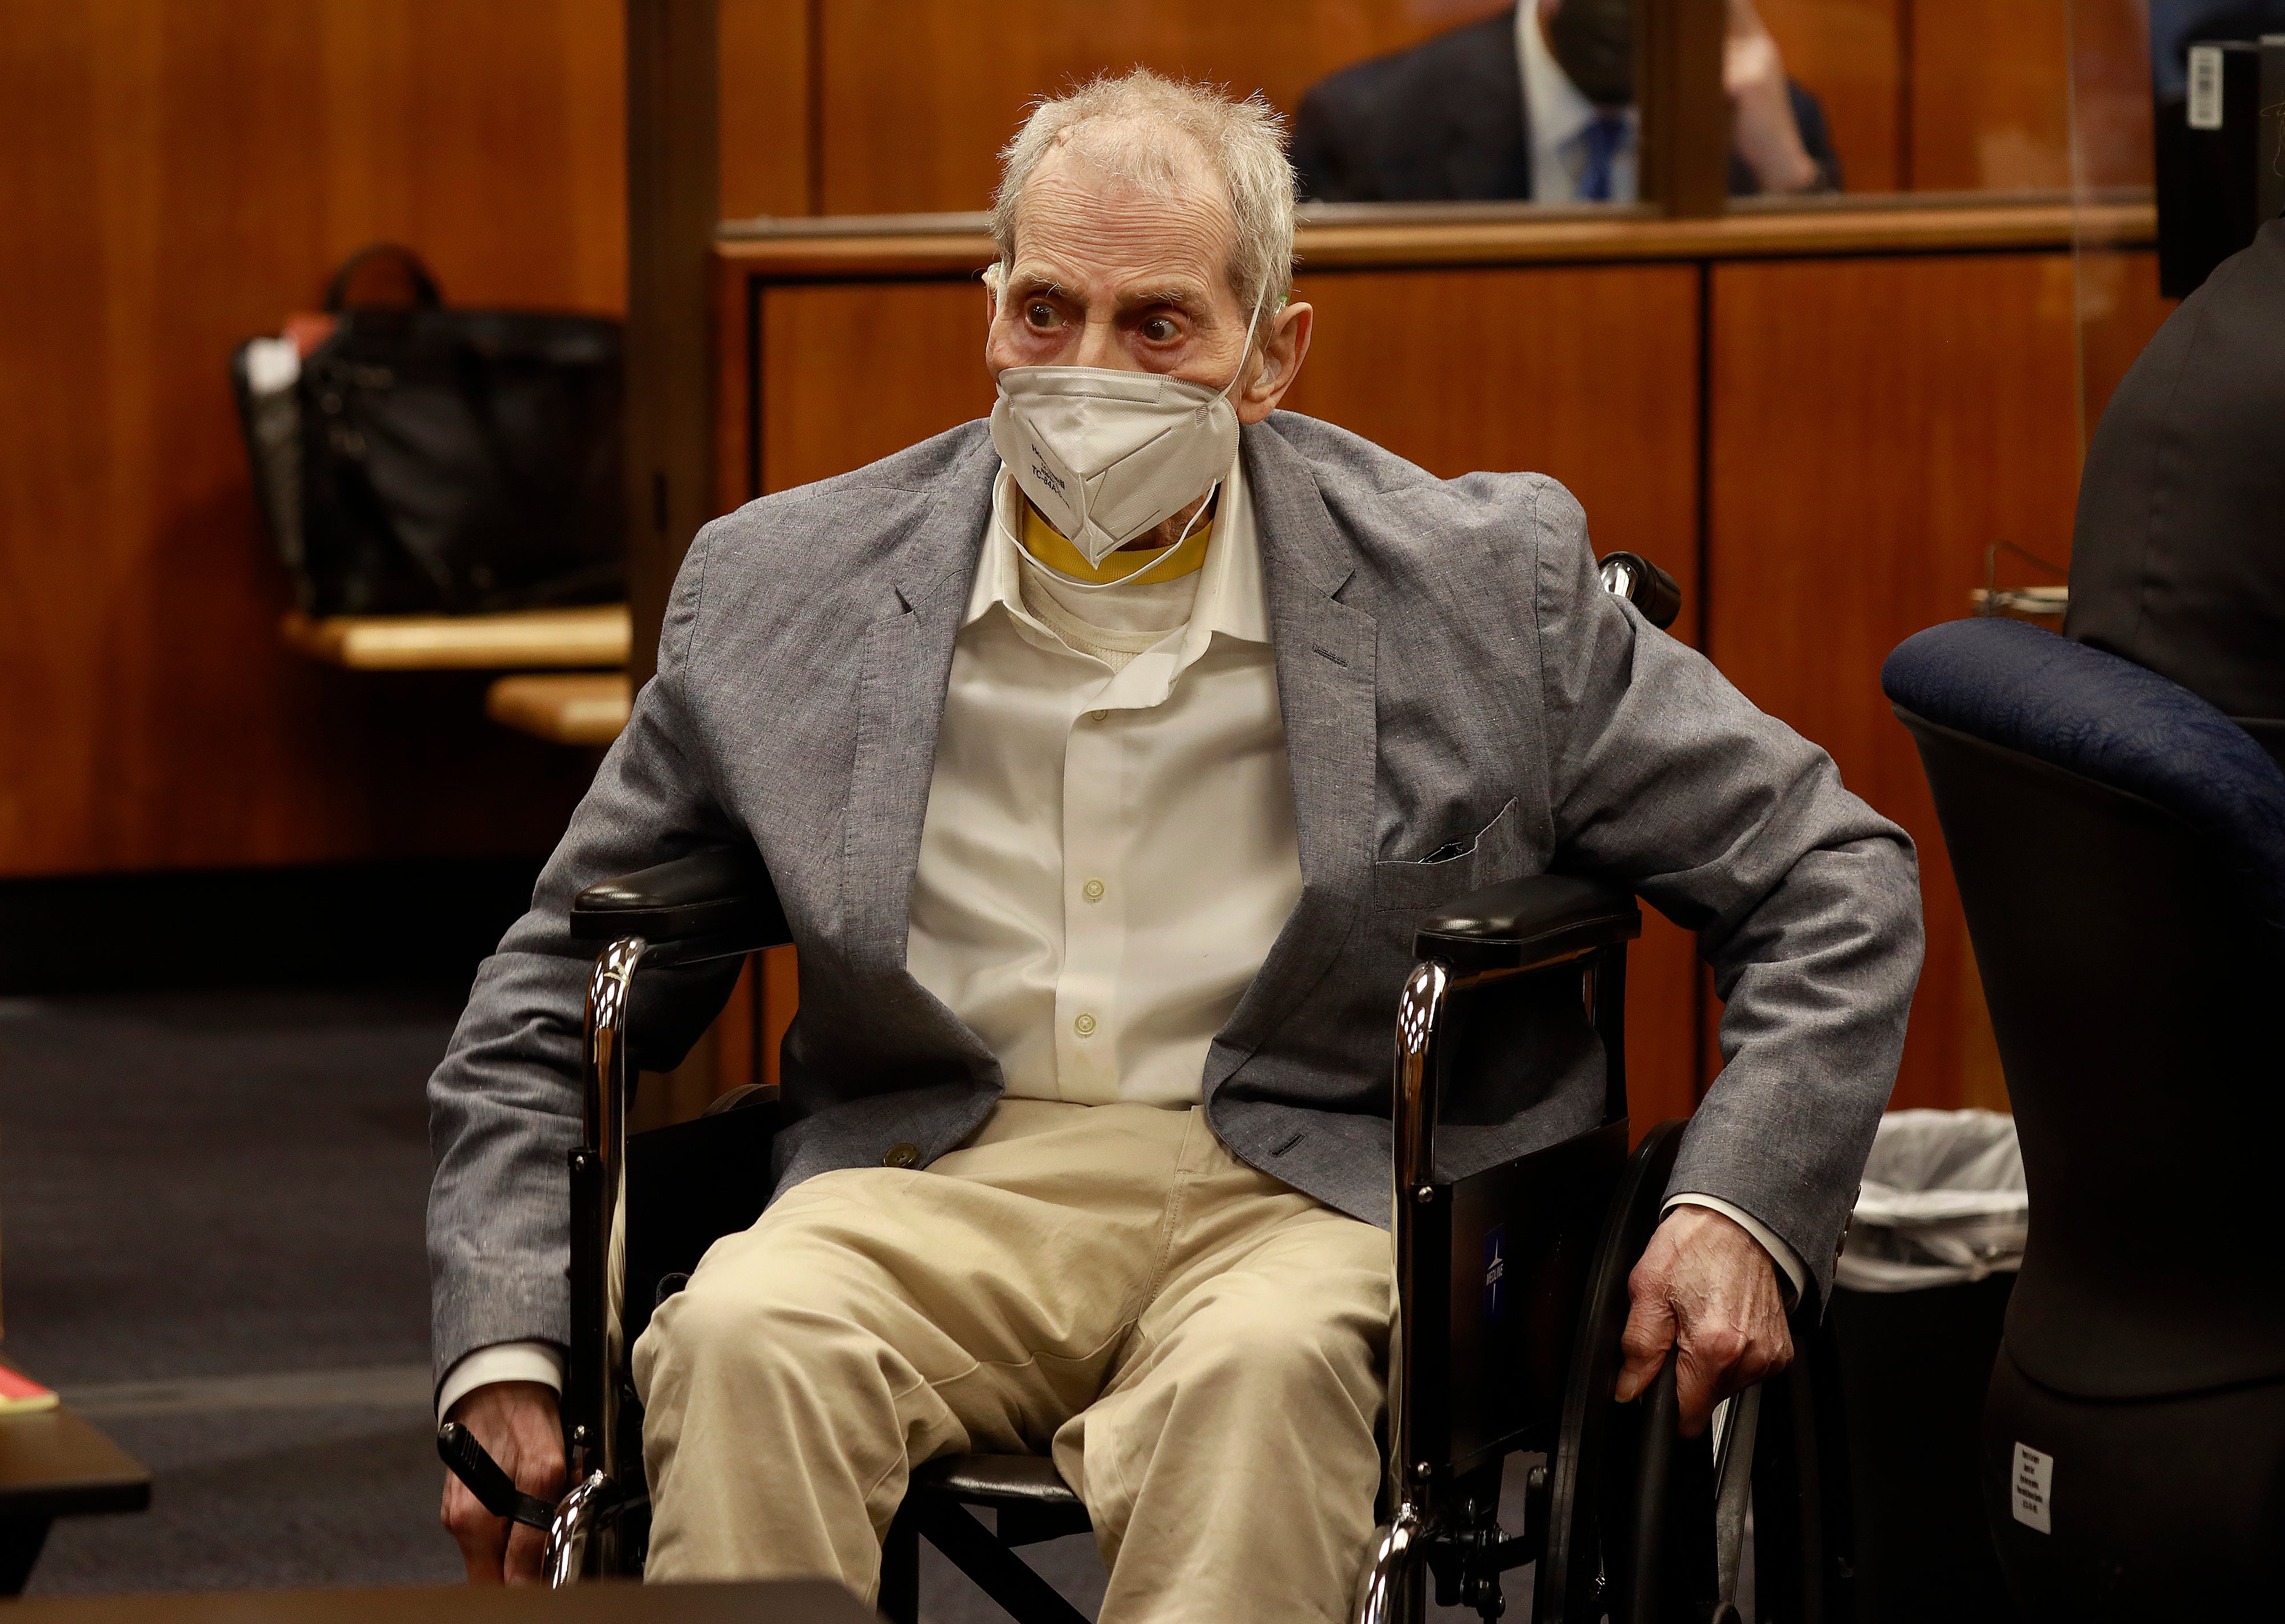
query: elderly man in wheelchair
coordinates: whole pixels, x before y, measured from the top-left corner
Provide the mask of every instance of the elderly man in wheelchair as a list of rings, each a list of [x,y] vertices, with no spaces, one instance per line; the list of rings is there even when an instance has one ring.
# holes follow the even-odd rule
[[[1291,299],[1293,188],[1272,112],[1139,72],[1042,103],[1006,152],[985,301],[994,412],[873,466],[753,503],[702,532],[681,570],[649,682],[518,923],[484,968],[431,1094],[439,1162],[430,1219],[447,1521],[476,1581],[640,1572],[651,1580],[826,1575],[911,1619],[915,1539],[925,1535],[1025,1619],[1077,1617],[1008,1547],[1090,1526],[1110,1568],[1104,1620],[1417,1617],[1430,1589],[1497,1617],[1501,1572],[1535,1560],[1539,1618],[1723,1616],[1750,1497],[1768,1614],[1819,1615],[1841,1524],[1802,1363],[1833,1252],[1896,1063],[1920,943],[1908,840],[1843,789],[1827,756],[1754,709],[1664,625],[1673,584],[1632,554],[1594,563],[1579,505],[1543,475],[1434,477],[1339,429],[1276,409],[1307,354],[1314,313]],[[1697,932],[1724,999],[1724,1069],[1694,1118],[1627,1144],[1621,1014],[1637,893]],[[801,1008],[782,1050],[782,1095],[627,1140],[630,1079],[674,1060],[725,1001],[742,953],[784,939],[799,947]],[[1503,1460],[1535,1450],[1520,1527],[1496,1522]]]

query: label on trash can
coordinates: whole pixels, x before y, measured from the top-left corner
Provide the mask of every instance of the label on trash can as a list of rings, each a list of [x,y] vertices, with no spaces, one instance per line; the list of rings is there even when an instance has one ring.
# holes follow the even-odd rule
[[[2053,1458],[2019,1442],[2015,1445],[2013,1483],[2013,1514],[2016,1520],[2038,1532],[2051,1534],[2051,1499]]]

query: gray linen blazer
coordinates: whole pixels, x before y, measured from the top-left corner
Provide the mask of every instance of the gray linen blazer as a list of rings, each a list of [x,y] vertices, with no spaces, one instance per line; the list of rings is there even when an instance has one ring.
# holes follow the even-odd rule
[[[1687,1131],[1673,1183],[1741,1206],[1786,1240],[1826,1289],[1834,1246],[1896,1070],[1921,945],[1914,856],[1905,834],[1843,789],[1829,757],[1743,699],[1708,663],[1599,589],[1579,503],[1545,475],[1477,474],[1445,482],[1336,427],[1285,412],[1244,431],[1293,779],[1304,894],[1205,1062],[1205,1109],[1221,1140],[1247,1162],[1355,1216],[1385,1225],[1391,1198],[1387,1098],[1394,1008],[1419,913],[1472,888],[1559,867],[1614,875],[1698,936],[1727,1005],[1720,1035],[1727,1064]],[[566,934],[566,906],[581,887],[716,842],[754,840],[774,876],[800,951],[801,1006],[781,1056],[789,1114],[769,1177],[780,1189],[827,1169],[876,1165],[901,1141],[932,1158],[958,1145],[989,1113],[1002,1085],[993,1054],[904,968],[909,901],[954,637],[967,603],[998,464],[983,422],[971,422],[857,472],[752,502],[698,535],[673,590],[658,665],[538,884],[531,908],[483,969],[429,1093],[437,1171],[428,1211],[436,1369],[499,1340],[568,1338],[566,1149],[580,1134],[579,1045],[589,953]],[[1591,1126],[1601,1102],[1596,1057],[1572,1054],[1449,1110],[1439,1171],[1462,1174]],[[664,974],[637,1007],[651,1068],[672,1063],[726,999],[732,966]]]

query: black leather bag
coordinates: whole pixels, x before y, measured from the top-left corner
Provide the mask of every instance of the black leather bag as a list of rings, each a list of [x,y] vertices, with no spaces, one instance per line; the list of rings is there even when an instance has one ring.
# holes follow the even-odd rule
[[[613,600],[624,594],[623,375],[621,324],[601,317],[446,309],[432,276],[410,250],[384,244],[355,255],[333,279],[326,302],[336,325],[303,362],[292,390],[298,422],[298,468],[280,470],[275,410],[269,423],[269,468],[241,358],[234,367],[264,508],[286,561],[296,573],[302,608],[310,614],[480,613]],[[391,262],[410,285],[411,304],[397,309],[349,305],[349,285],[362,271]]]

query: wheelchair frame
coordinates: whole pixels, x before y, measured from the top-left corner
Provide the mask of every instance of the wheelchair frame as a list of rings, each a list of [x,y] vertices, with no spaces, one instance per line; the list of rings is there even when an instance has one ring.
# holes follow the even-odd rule
[[[1540,875],[1491,887],[1449,904],[1423,923],[1398,1009],[1393,1086],[1393,1244],[1397,1299],[1389,1385],[1386,1512],[1356,1588],[1358,1624],[1418,1624],[1430,1595],[1496,1620],[1504,1610],[1500,1574],[1534,1562],[1536,1624],[1735,1620],[1746,1509],[1755,1510],[1761,1614],[1773,1624],[1815,1624],[1849,1617],[1846,1478],[1829,1342],[1797,1314],[1794,1368],[1724,1405],[1706,1446],[1676,1438],[1674,1358],[1641,1402],[1612,1402],[1629,1271],[1654,1228],[1684,1123],[1659,1124],[1629,1157],[1623,1040],[1626,943],[1641,932],[1630,893],[1577,876]],[[584,1143],[569,1153],[574,1328],[562,1408],[571,1489],[546,1516],[548,1582],[637,1572],[648,1506],[627,1357],[648,1307],[628,1301],[631,1255],[656,1252],[630,1224],[631,1012],[638,972],[732,958],[791,939],[766,872],[752,850],[711,849],[587,889],[574,904],[572,935],[601,943],[587,995]],[[1448,1182],[1434,1176],[1435,1130],[1470,1007],[1496,989],[1568,971],[1605,1059],[1605,1099],[1600,1125],[1559,1143]],[[883,1606],[893,1620],[916,1618],[916,1540],[926,1536],[1025,1624],[1066,1624],[1083,1618],[1008,1548],[1087,1528],[1085,1510],[1043,1459],[966,1457],[921,1466],[883,1550]],[[448,1425],[439,1449],[493,1513],[541,1522],[467,1432]],[[1680,601],[1670,577],[1634,554],[1614,554],[1602,563],[1604,584],[1666,624]],[[1525,1530],[1510,1538],[1497,1526],[1500,1470],[1512,1452],[1544,1453],[1527,1478]],[[749,1190],[697,1220],[679,1255],[692,1267],[705,1240],[753,1220],[768,1192]],[[729,1115],[758,1148],[775,1124],[774,1100],[757,1112],[751,1089]],[[719,1154],[731,1124],[700,1121],[640,1136],[644,1142],[706,1131]],[[996,1537],[966,1510],[978,1503],[997,1509]]]

